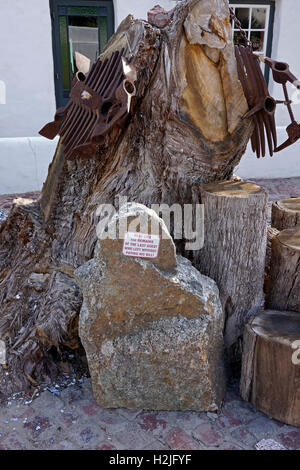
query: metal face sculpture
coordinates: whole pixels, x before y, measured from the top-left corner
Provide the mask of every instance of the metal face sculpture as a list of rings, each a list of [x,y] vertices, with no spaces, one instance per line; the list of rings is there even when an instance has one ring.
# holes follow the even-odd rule
[[[102,143],[106,134],[115,126],[123,127],[126,123],[130,114],[131,100],[135,93],[136,70],[122,55],[124,50],[113,52],[110,58],[103,61],[97,60],[86,77],[79,72],[73,82],[69,101],[66,107],[57,109],[54,121],[46,125],[40,132],[42,136],[53,139],[58,133],[61,137],[66,158],[72,158],[77,154],[90,155],[94,151],[96,146]]]
[[[250,110],[242,117],[245,118],[253,117],[254,123],[254,129],[251,139],[252,150],[256,153],[258,158],[266,154],[265,134],[267,138],[269,151],[271,157],[274,152],[278,152],[286,148],[296,142],[300,137],[300,124],[295,120],[286,84],[289,81],[300,90],[300,83],[297,79],[290,71],[288,64],[255,54],[253,51],[252,44],[248,39],[232,9],[230,9],[231,19],[235,22],[235,26],[240,30],[245,45],[239,45],[235,46],[235,52],[239,78]],[[281,145],[277,147],[277,138],[275,118],[275,112],[277,104],[282,104],[286,105],[291,119],[291,124],[287,126],[288,139]],[[281,101],[276,100],[269,95],[269,91],[260,66],[260,61],[264,62],[266,66],[270,67],[272,71],[274,81],[282,85],[284,94],[285,100]]]

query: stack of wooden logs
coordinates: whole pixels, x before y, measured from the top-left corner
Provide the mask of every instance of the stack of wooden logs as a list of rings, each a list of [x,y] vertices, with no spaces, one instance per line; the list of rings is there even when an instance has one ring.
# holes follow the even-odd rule
[[[201,203],[204,204],[204,248],[194,254],[194,265],[204,274],[214,279],[219,287],[221,301],[225,314],[224,336],[227,355],[231,365],[242,358],[241,393],[243,398],[271,417],[295,426],[300,426],[300,199],[290,199],[272,203],[272,226],[267,228],[267,193],[255,184],[235,180],[214,183],[201,187],[200,192]]]
[[[247,325],[244,333],[241,390],[242,397],[269,416],[291,425],[300,426],[300,198],[293,198],[272,203],[272,226],[268,230],[269,253],[267,250],[267,270],[265,287],[266,295],[266,310],[262,310]]]

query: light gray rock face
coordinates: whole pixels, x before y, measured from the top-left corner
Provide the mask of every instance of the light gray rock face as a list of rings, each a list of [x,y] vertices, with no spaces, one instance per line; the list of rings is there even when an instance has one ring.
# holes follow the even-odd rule
[[[80,316],[79,333],[86,352],[96,400],[102,407],[111,408],[123,407],[132,409],[213,411],[219,409],[225,393],[225,384],[223,360],[223,330],[224,320],[217,287],[214,281],[200,274],[187,259],[175,255],[175,247],[164,223],[154,212],[140,205],[130,204],[120,210],[111,223],[121,223],[129,215],[129,223],[140,221],[145,217],[158,222],[162,236],[157,259],[152,260],[122,256],[123,239],[107,239],[98,241],[94,258],[76,270],[75,275],[83,293],[84,301]],[[143,225],[136,224],[137,232]]]

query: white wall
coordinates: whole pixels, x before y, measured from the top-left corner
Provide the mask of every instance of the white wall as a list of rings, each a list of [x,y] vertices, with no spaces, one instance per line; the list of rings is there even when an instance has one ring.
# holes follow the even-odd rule
[[[48,0],[0,0],[0,79],[6,83],[6,105],[0,105],[0,137],[18,137],[37,136],[40,128],[48,121],[52,119],[55,112],[55,104],[52,47],[51,24]],[[0,159],[5,158],[4,154],[0,153]]]
[[[176,0],[114,0],[115,15],[116,27],[130,12],[138,19],[147,19],[147,12],[154,6],[158,4],[160,5],[168,11],[173,8],[176,4]]]
[[[44,181],[48,172],[48,167],[53,157],[58,140],[58,137],[52,141],[41,137],[17,137],[13,138],[4,138],[0,139],[0,194],[9,194],[23,192],[35,191],[41,189]]]

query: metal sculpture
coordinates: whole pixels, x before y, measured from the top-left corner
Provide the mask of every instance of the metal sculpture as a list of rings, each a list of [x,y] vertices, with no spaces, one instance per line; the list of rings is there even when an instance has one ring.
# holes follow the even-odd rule
[[[258,57],[253,53],[249,47],[239,46],[235,46],[235,52],[237,61],[239,78],[242,84],[243,88],[250,110],[243,117],[248,118],[252,116],[254,121],[254,131],[251,137],[252,150],[257,153],[257,158],[264,157],[266,152],[265,147],[265,133],[266,133],[270,154],[272,157],[274,149],[277,145],[276,127],[274,115],[276,107],[276,102],[269,94],[268,89],[261,70]]]
[[[52,139],[58,134],[60,135],[64,146],[64,152],[67,158],[72,158],[77,154],[89,155],[94,151],[95,147],[104,141],[104,136],[115,126],[123,127],[128,120],[131,106],[131,100],[135,93],[136,70],[123,55],[124,50],[113,52],[110,58],[102,61],[98,59],[92,67],[87,77],[78,72],[73,82],[69,101],[66,107],[58,109],[53,122],[46,125],[40,132],[42,136]]]
[[[259,55],[254,53],[251,41],[249,41],[245,32],[242,28],[240,22],[235,15],[232,9],[230,9],[231,18],[234,22],[237,29],[239,29],[244,45],[235,45],[235,52],[239,78],[250,110],[242,117],[245,118],[253,117],[254,123],[254,129],[251,139],[252,150],[256,153],[258,158],[264,157],[266,153],[265,136],[267,136],[268,146],[270,155],[273,156],[273,152],[278,152],[286,148],[296,142],[300,137],[300,124],[295,120],[287,88],[287,81],[291,82],[296,88],[300,89],[300,83],[294,75],[290,72],[289,65],[283,62],[276,61],[268,57]],[[275,113],[277,104],[283,104],[287,107],[291,120],[291,124],[287,126],[288,139],[281,145],[277,147],[277,138],[275,118]],[[270,96],[267,85],[260,66],[260,61],[272,69],[274,81],[282,85],[285,99],[282,101],[276,100]]]

